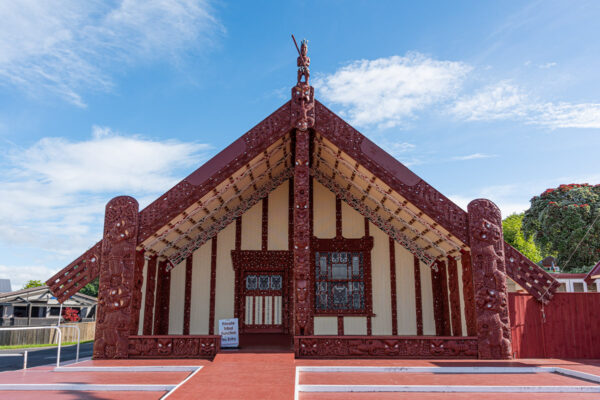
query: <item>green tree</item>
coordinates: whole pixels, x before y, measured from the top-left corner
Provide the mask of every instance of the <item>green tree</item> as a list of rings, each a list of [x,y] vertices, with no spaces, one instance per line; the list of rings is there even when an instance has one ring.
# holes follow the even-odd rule
[[[44,286],[44,284],[42,281],[38,280],[30,280],[24,285],[23,289],[32,288],[42,286]]]
[[[96,297],[98,296],[99,281],[97,277],[96,279],[84,286],[80,291],[80,293],[91,296]]]
[[[545,190],[540,196],[536,196],[531,199],[531,208],[525,212],[523,220],[523,231],[526,238],[532,238],[543,254],[556,254],[558,264],[564,272],[595,264],[600,258],[600,185],[578,184],[569,184]]]
[[[522,224],[524,213],[514,214],[509,216],[502,221],[504,240],[518,250],[524,255],[534,262],[539,262],[543,257],[540,251],[537,247],[532,237],[526,238],[525,237],[522,231]]]

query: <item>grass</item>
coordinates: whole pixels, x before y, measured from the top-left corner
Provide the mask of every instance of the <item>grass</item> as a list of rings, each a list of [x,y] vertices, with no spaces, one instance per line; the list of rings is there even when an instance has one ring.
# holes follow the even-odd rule
[[[25,348],[51,347],[55,347],[58,345],[56,344],[31,344],[27,345],[14,345],[0,346],[0,350],[20,349]],[[74,345],[78,342],[64,342],[63,341],[62,346],[70,345]],[[80,344],[86,343],[93,342],[93,340],[87,340],[83,341],[80,341]]]

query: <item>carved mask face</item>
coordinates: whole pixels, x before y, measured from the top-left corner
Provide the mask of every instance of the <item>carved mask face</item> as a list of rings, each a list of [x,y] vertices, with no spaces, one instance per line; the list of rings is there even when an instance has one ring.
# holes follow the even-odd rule
[[[444,352],[444,342],[440,340],[433,340],[431,341],[430,350],[431,354],[438,355],[442,355]]]
[[[297,296],[297,300],[300,302],[305,302],[307,298],[308,291],[307,290],[306,283],[307,285],[306,281],[298,281],[297,284],[296,292]]]
[[[162,355],[167,355],[171,354],[172,350],[172,339],[158,339],[157,348],[158,353]]]
[[[501,237],[500,228],[486,219],[483,219],[478,233],[479,239],[490,243],[498,241]]]

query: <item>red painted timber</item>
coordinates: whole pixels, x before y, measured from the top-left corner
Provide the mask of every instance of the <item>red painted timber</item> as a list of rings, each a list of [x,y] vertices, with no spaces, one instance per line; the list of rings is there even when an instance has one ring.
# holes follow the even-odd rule
[[[549,305],[543,306],[530,295],[509,293],[509,305],[513,351],[518,358],[548,357],[565,358],[600,358],[600,319],[597,315],[600,304],[600,293],[557,293]]]

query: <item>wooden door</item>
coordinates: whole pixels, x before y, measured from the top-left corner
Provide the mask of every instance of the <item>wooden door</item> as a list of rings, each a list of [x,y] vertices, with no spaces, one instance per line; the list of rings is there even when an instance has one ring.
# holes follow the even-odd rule
[[[285,274],[281,271],[245,271],[242,283],[243,289],[243,293],[240,299],[242,308],[242,318],[243,326],[241,331],[246,333],[273,332],[284,332],[284,309],[283,298],[284,300]]]

